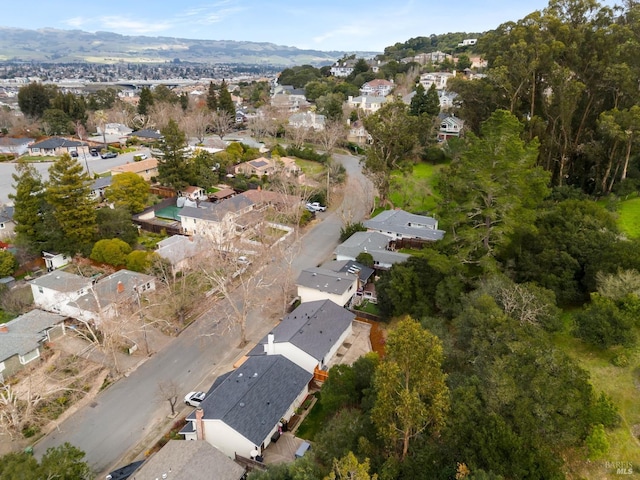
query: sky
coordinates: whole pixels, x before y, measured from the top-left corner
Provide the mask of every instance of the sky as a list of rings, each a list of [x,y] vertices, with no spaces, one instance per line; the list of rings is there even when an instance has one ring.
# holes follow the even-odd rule
[[[83,0],[29,0],[27,9],[20,1],[4,1],[0,18],[0,26],[32,29],[53,28],[68,30],[77,29],[90,32],[104,31],[127,35],[161,36],[196,39],[266,42],[305,49],[328,51],[361,51],[382,52],[385,47],[416,37],[451,32],[481,32],[493,29],[507,21],[517,21],[533,11],[546,8],[548,0],[457,0],[449,2],[430,0],[326,0],[319,1],[299,0],[215,0],[211,1],[175,0],[101,0],[90,2]]]

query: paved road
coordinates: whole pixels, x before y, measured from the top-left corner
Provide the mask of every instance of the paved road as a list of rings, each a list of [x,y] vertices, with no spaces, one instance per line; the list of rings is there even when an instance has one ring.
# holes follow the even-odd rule
[[[98,157],[87,155],[85,159],[83,155],[78,158],[79,163],[89,172],[91,176],[112,170],[112,168],[126,163],[133,162],[133,155],[137,153],[145,153],[149,154],[148,149],[142,149],[138,152],[132,152],[123,154],[111,159],[102,159]],[[10,163],[4,162],[0,164],[0,203],[5,204],[13,203],[9,198],[9,194],[14,192],[13,185],[14,181],[11,175],[15,173],[15,163]],[[48,179],[48,170],[53,162],[32,163],[45,181]]]
[[[61,424],[59,429],[40,441],[35,448],[35,454],[40,457],[47,448],[70,442],[86,452],[86,460],[96,472],[107,472],[123,459],[125,455],[137,446],[166,419],[168,404],[155,400],[159,381],[174,380],[185,393],[195,389],[207,390],[218,375],[229,370],[234,361],[244,352],[236,347],[240,338],[237,329],[227,330],[218,323],[221,316],[217,306],[203,315],[163,349],[144,363],[128,377],[122,379],[98,395],[93,404],[80,410]],[[352,213],[352,219],[359,220],[366,214],[366,207],[360,195],[346,194],[341,207],[318,215],[319,222],[291,248],[297,255],[291,264],[290,275],[295,280],[301,269],[317,265],[330,257],[337,243],[345,209]],[[247,322],[247,332],[250,342],[256,342],[269,332],[278,318],[265,318],[263,306],[250,313]],[[349,173],[347,192],[359,192],[366,181],[362,175],[356,157],[336,156]],[[272,265],[260,274],[267,275],[279,266]],[[268,293],[264,293],[265,303],[269,300]]]

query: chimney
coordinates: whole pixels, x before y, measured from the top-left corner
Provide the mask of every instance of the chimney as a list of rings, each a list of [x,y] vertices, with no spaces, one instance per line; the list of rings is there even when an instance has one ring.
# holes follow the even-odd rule
[[[9,331],[8,326],[4,324],[3,324],[1,325],[0,326],[0,333],[8,333]]]
[[[119,293],[123,293],[124,291],[124,284],[120,281],[118,281],[117,286],[117,292]]]
[[[274,343],[275,337],[273,333],[269,333],[267,336],[267,343],[264,347],[266,355],[274,355],[275,353],[275,347]]]
[[[195,412],[196,420],[195,424],[196,436],[197,440],[204,440],[205,438],[203,418],[204,414],[202,407],[198,407]]]

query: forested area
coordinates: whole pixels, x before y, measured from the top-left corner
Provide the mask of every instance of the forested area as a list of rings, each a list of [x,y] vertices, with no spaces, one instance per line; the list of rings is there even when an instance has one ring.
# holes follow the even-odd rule
[[[588,0],[552,0],[545,10],[502,25],[480,38],[478,48],[488,61],[485,78],[452,80],[450,87],[459,94],[457,115],[465,120],[465,137],[438,147],[429,139],[435,113],[399,102],[388,103],[364,121],[373,139],[363,158],[364,170],[377,187],[382,205],[389,204],[392,171],[409,175],[415,164],[436,159],[443,164],[436,181],[438,205],[433,213],[447,233],[444,240],[427,247],[382,275],[376,286],[380,313],[389,323],[384,355],[371,354],[352,365],[333,367],[319,395],[325,422],[314,438],[313,456],[254,475],[250,478],[513,479],[609,478],[639,472],[640,413],[637,408],[639,374],[640,243],[620,230],[614,205],[622,199],[636,197],[639,184],[637,125],[640,27],[640,7],[634,1],[613,9]],[[406,45],[397,45],[392,50],[405,51]]]

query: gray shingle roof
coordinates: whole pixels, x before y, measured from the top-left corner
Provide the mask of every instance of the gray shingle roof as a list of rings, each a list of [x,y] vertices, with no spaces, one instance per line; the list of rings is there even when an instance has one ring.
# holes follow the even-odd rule
[[[216,203],[205,202],[201,202],[198,207],[185,207],[179,212],[178,216],[201,219],[212,221],[221,221],[227,213],[235,213],[246,207],[253,205],[253,201],[244,195],[240,194]]]
[[[375,261],[382,263],[389,264],[399,263],[408,259],[410,255],[402,253],[386,250],[391,238],[378,232],[356,232],[344,242],[336,247],[335,254],[355,259],[359,253],[366,252],[371,254]]]
[[[164,474],[168,474],[171,480],[202,480],[214,478],[218,480],[238,480],[245,474],[245,469],[236,463],[215,447],[205,441],[198,441],[170,440],[165,446],[152,456],[132,475],[131,479],[144,480],[162,479]]]
[[[354,274],[346,273],[339,273],[326,269],[318,267],[312,267],[307,269],[302,270],[296,281],[296,285],[314,289],[323,292],[332,294],[341,295],[348,291],[348,290],[358,278]]]
[[[95,180],[91,186],[91,190],[97,190],[105,188],[111,185],[113,177],[111,176],[104,176],[106,177],[101,177]]]
[[[93,289],[77,299],[74,305],[84,310],[95,312],[99,311],[98,305],[96,301],[96,296],[103,309],[122,300],[126,300],[132,298],[135,294],[134,287],[155,280],[152,276],[123,269],[101,279],[94,285]],[[122,284],[122,291],[118,293],[118,283]]]
[[[349,311],[329,300],[320,300],[303,303],[283,319],[272,331],[275,343],[291,343],[320,362],[333,347],[341,336],[353,322],[355,315]],[[258,344],[248,355],[264,355],[264,347],[268,341],[268,334]]]
[[[156,253],[161,257],[169,261],[174,266],[183,260],[194,256],[205,247],[200,237],[188,237],[181,235],[175,235],[157,243],[158,247]]]
[[[92,283],[90,279],[77,275],[66,272],[61,270],[57,270],[30,281],[31,284],[54,290],[60,292],[75,292],[84,288],[88,288]]]
[[[86,146],[87,144],[83,142],[76,141],[70,140],[60,137],[52,137],[50,138],[32,145],[31,148],[49,149],[62,148],[72,148],[82,146]]]
[[[349,272],[357,276],[361,283],[366,283],[375,272],[375,270],[352,260],[334,261],[336,260],[323,264],[322,267],[329,270],[340,273]]]
[[[412,214],[399,209],[397,210],[386,210],[381,212],[375,217],[362,223],[366,228],[383,232],[388,232],[401,234],[404,236],[434,241],[442,239],[445,232],[437,229],[438,223],[434,218],[425,216]]]
[[[204,419],[215,419],[220,420],[258,446],[262,444],[273,429],[312,379],[313,375],[280,355],[249,357],[242,365],[232,372],[212,391],[207,396],[201,404],[204,414]],[[195,411],[186,418],[190,420],[195,420]]]
[[[35,309],[4,324],[9,331],[5,333],[0,333],[0,361],[7,359],[15,355],[24,355],[34,350],[45,337],[44,331],[63,321],[67,317],[60,315]]]
[[[131,137],[147,138],[156,139],[162,139],[163,135],[156,131],[147,129],[142,129],[133,132],[128,135]]]

